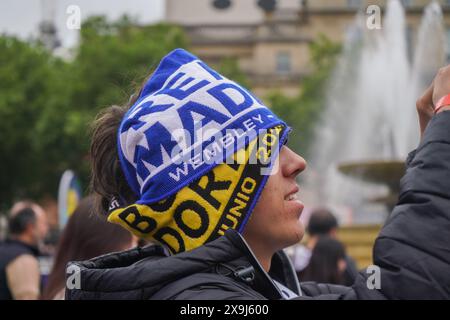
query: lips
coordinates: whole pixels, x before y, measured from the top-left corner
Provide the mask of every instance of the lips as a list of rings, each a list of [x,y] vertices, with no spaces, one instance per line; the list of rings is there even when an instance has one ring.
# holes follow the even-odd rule
[[[286,197],[285,196],[285,200],[290,201],[294,200],[298,200],[297,194],[295,193],[293,194],[291,194]]]
[[[297,186],[289,192],[285,197],[284,200],[289,201],[295,201],[299,200],[297,194],[299,190],[299,187]]]

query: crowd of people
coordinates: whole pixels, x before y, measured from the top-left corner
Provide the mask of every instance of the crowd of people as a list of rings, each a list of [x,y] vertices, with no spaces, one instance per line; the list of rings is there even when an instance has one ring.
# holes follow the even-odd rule
[[[299,279],[303,281],[313,281],[323,283],[340,284],[349,286],[353,284],[356,278],[358,272],[355,261],[351,257],[346,254],[346,250],[343,244],[337,239],[338,221],[331,211],[324,208],[320,208],[313,211],[309,219],[307,227],[307,240],[305,244],[297,244],[288,251]]]
[[[116,225],[107,222],[105,218],[94,214],[92,203],[92,197],[87,197],[80,202],[77,208],[69,219],[67,224],[60,235],[55,256],[50,257],[52,267],[49,275],[42,269],[42,261],[47,261],[47,253],[40,250],[44,245],[44,241],[48,235],[49,228],[44,210],[37,204],[29,201],[16,203],[10,211],[8,222],[8,235],[6,240],[0,243],[0,300],[11,300],[60,299],[64,298],[66,266],[69,261],[85,260],[108,253],[129,249],[138,245],[138,239],[130,233]]]

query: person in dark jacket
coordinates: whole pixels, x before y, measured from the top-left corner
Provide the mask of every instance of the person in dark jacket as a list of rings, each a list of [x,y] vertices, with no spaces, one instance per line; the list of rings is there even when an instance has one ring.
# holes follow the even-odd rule
[[[33,300],[38,299],[41,288],[41,276],[38,258],[39,252],[39,246],[44,239],[48,231],[47,217],[43,209],[38,205],[34,203],[26,201],[22,201],[16,203],[11,210],[9,220],[9,238],[0,244],[0,300]]]
[[[450,247],[450,116],[449,107],[440,108],[437,115],[433,117],[433,107],[440,98],[450,92],[450,68],[443,69],[418,103],[421,127],[427,125],[420,147],[407,159],[407,171],[402,183],[399,201],[379,235],[374,248],[374,263],[378,266],[359,273],[352,287],[347,287],[309,282],[299,284],[291,264],[281,249],[298,242],[303,235],[303,226],[298,222],[303,206],[296,196],[299,189],[295,181],[296,176],[305,169],[305,161],[285,146],[289,128],[248,91],[217,73],[197,58],[179,48],[166,56],[128,108],[112,107],[102,114],[96,123],[91,148],[93,170],[92,185],[97,197],[100,211],[107,212],[109,221],[119,224],[143,238],[156,240],[159,244],[69,264],[67,276],[76,281],[66,291],[66,299],[379,299],[450,298]]]

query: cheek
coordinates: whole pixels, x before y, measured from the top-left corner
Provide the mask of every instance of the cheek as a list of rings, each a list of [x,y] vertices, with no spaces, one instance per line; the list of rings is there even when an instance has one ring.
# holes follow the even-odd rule
[[[47,231],[47,225],[43,223],[42,225],[41,223],[40,230],[41,234],[45,234]]]
[[[282,212],[283,208],[283,198],[280,186],[275,176],[271,176],[268,181],[260,197],[258,202],[255,207],[255,211],[256,210],[264,212],[264,216],[271,216],[272,218],[276,218]]]
[[[275,175],[270,176],[268,180],[264,189],[263,194],[265,196],[266,200],[266,202],[265,200],[267,206],[277,206],[279,211],[280,209],[280,205],[282,205],[284,199],[283,182],[279,174],[275,174]]]
[[[280,186],[275,176],[271,176],[268,181],[256,205],[252,215],[253,219],[258,219],[258,223],[262,225],[263,223],[268,228],[275,224],[279,221],[283,219],[283,212],[284,200]]]
[[[250,227],[255,229],[262,228],[267,229],[267,227],[271,222],[272,219],[271,216],[273,212],[276,207],[276,204],[274,204],[274,199],[272,187],[270,183],[270,177],[269,180],[266,184],[251,215],[251,220],[250,218],[249,224],[246,228]]]

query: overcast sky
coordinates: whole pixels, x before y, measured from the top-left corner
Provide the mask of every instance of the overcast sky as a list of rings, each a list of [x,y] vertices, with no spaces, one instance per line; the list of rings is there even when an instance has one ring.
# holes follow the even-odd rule
[[[71,46],[76,42],[78,31],[67,29],[66,24],[69,14],[65,12],[70,5],[77,5],[80,10],[82,20],[89,16],[101,14],[106,15],[108,18],[115,19],[126,13],[131,16],[136,17],[140,23],[149,23],[160,21],[164,16],[164,0],[0,0],[0,33],[4,33],[16,35],[23,39],[37,36],[38,32],[38,24],[42,20],[44,10],[47,16],[53,16],[57,27],[59,36],[63,46],[67,47]]]

